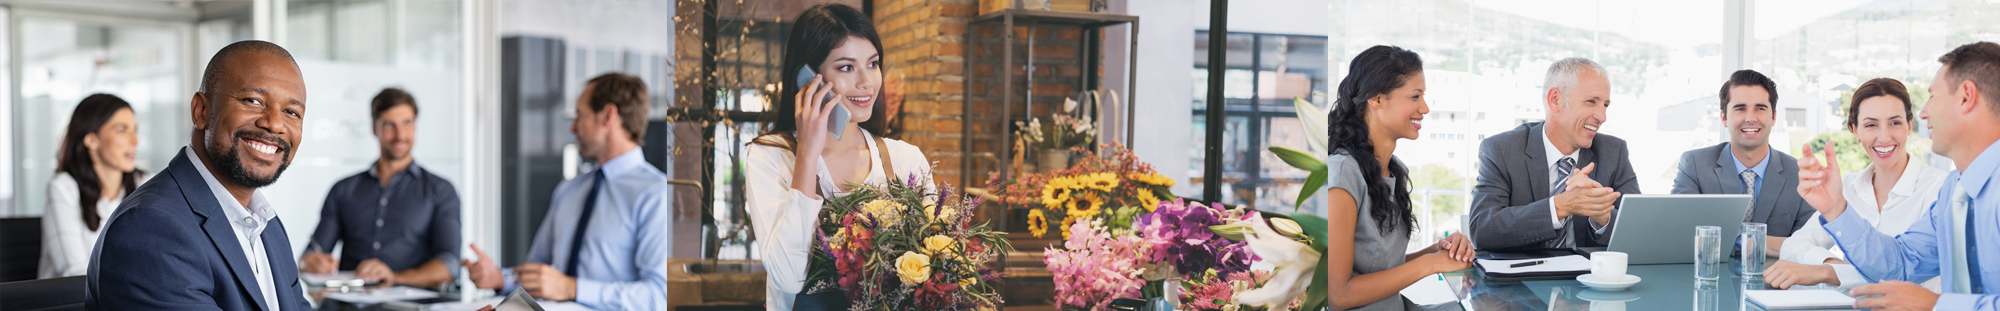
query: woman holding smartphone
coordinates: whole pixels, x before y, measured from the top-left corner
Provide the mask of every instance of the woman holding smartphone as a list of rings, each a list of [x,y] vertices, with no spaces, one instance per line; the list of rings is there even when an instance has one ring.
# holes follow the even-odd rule
[[[837,286],[805,283],[819,213],[826,199],[846,194],[850,183],[875,184],[912,179],[929,181],[929,162],[916,146],[878,136],[887,131],[886,110],[878,104],[883,80],[881,39],[868,17],[854,7],[838,4],[821,4],[799,14],[783,52],[782,96],[772,109],[761,136],[751,142],[745,156],[748,210],[768,277],[766,298],[768,310],[847,310],[846,298]],[[799,68],[805,68],[818,75],[801,85]],[[837,110],[846,110],[847,120],[836,119]]]

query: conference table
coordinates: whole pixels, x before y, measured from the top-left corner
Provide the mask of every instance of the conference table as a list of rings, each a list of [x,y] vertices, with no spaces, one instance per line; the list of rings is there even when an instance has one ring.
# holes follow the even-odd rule
[[[1711,285],[1696,284],[1693,264],[1634,265],[1628,267],[1628,273],[1642,278],[1639,283],[1623,291],[1605,291],[1590,289],[1574,279],[1548,280],[1487,280],[1471,270],[1442,274],[1446,281],[1462,306],[1468,311],[1530,311],[1563,310],[1617,311],[1682,310],[1709,311],[1734,310],[1765,310],[1743,298],[1742,291],[1773,289],[1763,283],[1760,277],[1748,277],[1735,273],[1740,264],[1733,260],[1726,267],[1720,278]]]

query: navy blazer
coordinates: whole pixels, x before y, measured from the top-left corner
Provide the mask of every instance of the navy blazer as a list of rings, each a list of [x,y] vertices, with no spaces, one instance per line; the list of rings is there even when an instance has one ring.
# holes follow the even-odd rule
[[[174,158],[165,170],[138,188],[125,199],[103,228],[91,258],[87,280],[86,309],[96,310],[311,310],[297,279],[297,269],[283,223],[275,218],[261,235],[274,277],[278,302],[265,301],[252,270],[219,202],[191,161],[183,154]]]

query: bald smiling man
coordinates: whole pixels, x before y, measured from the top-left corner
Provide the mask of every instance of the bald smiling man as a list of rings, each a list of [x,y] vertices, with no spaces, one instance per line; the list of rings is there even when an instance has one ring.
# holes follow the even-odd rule
[[[110,218],[92,255],[87,280],[87,308],[91,310],[311,310],[298,283],[293,249],[270,201],[258,189],[274,182],[289,164],[301,139],[307,91],[297,64],[285,49],[265,41],[242,41],[228,45],[215,54],[204,71],[199,91],[189,99],[194,130],[190,144],[159,174],[133,192]]]

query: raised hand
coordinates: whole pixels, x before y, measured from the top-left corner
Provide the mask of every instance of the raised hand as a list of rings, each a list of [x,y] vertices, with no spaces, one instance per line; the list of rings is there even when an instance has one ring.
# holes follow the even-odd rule
[[[1832,148],[1825,148],[1824,153],[1825,160],[1823,164],[1817,157],[1810,144],[1806,144],[1802,148],[1803,159],[1799,163],[1800,170],[1798,191],[1801,197],[1827,220],[1831,221],[1841,216],[1846,209],[1847,203],[1843,196],[1839,178],[1840,176],[1839,160]]]
[[[503,286],[505,281],[503,276],[497,267],[497,262],[491,258],[475,244],[471,244],[470,247],[474,252],[478,261],[462,260],[461,265],[468,270],[467,276],[475,285],[475,287],[482,289],[498,289]]]
[[[792,187],[810,197],[816,197],[816,183],[812,182],[817,173],[819,160],[827,140],[829,116],[838,103],[823,101],[833,88],[823,80],[825,76],[816,76],[795,95],[795,141],[793,179]]]

